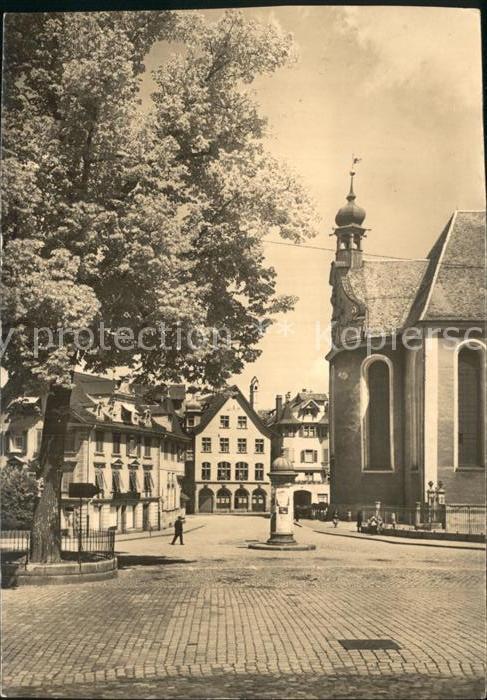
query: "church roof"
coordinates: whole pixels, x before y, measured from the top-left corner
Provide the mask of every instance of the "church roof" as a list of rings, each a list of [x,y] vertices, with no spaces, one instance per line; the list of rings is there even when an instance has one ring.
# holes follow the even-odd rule
[[[365,260],[361,268],[350,270],[347,277],[355,296],[365,304],[367,310],[364,331],[368,333],[381,332],[390,332],[402,327],[408,318],[410,311],[428,264],[426,260],[412,260],[402,261],[381,260],[373,261]]]
[[[412,310],[410,322],[442,320],[485,320],[486,300],[485,266],[486,252],[486,228],[485,211],[456,211],[428,255],[429,264]]]
[[[484,320],[486,299],[485,278],[485,211],[456,211],[436,242],[425,260],[366,260],[361,268],[350,270],[346,277],[354,296],[366,305],[366,317],[364,327],[366,333],[392,332],[419,322],[447,320],[461,321]]]

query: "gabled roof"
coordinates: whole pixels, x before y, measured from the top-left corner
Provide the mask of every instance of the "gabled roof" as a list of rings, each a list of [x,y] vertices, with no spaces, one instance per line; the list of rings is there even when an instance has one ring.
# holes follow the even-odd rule
[[[206,403],[203,410],[200,423],[192,429],[193,434],[198,434],[202,432],[225,404],[229,398],[235,398],[244,412],[248,415],[259,430],[265,435],[270,438],[273,436],[273,432],[265,424],[262,419],[253,408],[237,386],[233,385],[212,396]]]
[[[290,402],[286,402],[284,406],[280,416],[278,420],[276,420],[275,425],[299,425],[302,423],[298,419],[293,416],[292,410]]]
[[[365,333],[391,333],[413,325],[418,322],[447,321],[485,321],[486,310],[485,259],[485,211],[456,211],[450,219],[425,260],[365,260],[361,268],[349,270],[344,279],[344,284],[349,284],[353,295],[366,306]]]
[[[486,256],[486,232],[485,211],[456,211],[428,256],[429,264],[415,310],[419,321],[448,320],[484,321],[486,314]]]
[[[410,311],[428,264],[426,260],[377,260],[371,261],[365,260],[360,268],[350,270],[346,276],[354,294],[366,306],[366,317],[364,327],[364,332],[369,333],[393,332],[404,326],[408,318]]]

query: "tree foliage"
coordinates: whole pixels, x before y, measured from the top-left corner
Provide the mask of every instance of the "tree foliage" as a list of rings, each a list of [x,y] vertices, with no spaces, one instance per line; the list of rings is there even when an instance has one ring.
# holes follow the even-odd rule
[[[283,237],[296,241],[312,233],[312,211],[306,193],[289,172],[264,151],[265,122],[247,87],[258,74],[271,73],[292,60],[292,40],[274,27],[245,20],[240,12],[229,10],[213,25],[202,20],[199,13],[81,13],[14,15],[7,16],[4,105],[3,218],[3,335],[8,344],[2,361],[12,379],[24,388],[30,383],[68,383],[73,366],[82,359],[93,370],[136,364],[141,374],[160,379],[187,379],[217,385],[257,356],[256,346],[263,328],[275,312],[292,308],[292,299],[275,295],[275,271],[265,265],[261,239],[270,231],[279,230]],[[152,110],[141,112],[138,95],[145,56],[155,41],[177,41],[177,51],[156,71]],[[143,327],[166,326],[166,348],[161,348],[157,332],[145,336],[149,351],[113,347],[115,329],[128,326],[136,338]],[[186,341],[188,329],[198,329],[203,333],[215,327],[228,329],[231,343],[190,345]],[[97,339],[102,321],[111,350],[96,347],[83,351],[74,344],[76,329],[92,328]],[[64,329],[61,346],[34,352],[34,328]],[[48,333],[38,332],[42,344]]]
[[[30,529],[32,524],[34,509],[38,491],[37,482],[33,474],[22,464],[11,461],[0,472],[1,527],[3,530]]]

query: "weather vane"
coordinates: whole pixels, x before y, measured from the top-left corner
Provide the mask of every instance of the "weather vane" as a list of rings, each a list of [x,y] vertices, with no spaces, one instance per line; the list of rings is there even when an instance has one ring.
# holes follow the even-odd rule
[[[350,173],[352,176],[355,175],[355,167],[353,167],[363,159],[361,158],[355,157],[354,153],[353,155],[352,153],[352,162],[351,171]]]

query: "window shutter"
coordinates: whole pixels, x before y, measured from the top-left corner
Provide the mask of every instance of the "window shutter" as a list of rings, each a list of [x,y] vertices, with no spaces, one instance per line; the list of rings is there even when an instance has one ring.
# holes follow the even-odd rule
[[[323,451],[323,461],[324,465],[328,465],[329,461],[329,452],[328,448],[324,448]]]
[[[24,456],[27,452],[28,438],[28,432],[29,431],[25,430],[22,435],[23,436],[22,443],[22,453]]]
[[[318,460],[318,454],[317,450],[313,450],[313,461],[315,464]]]
[[[301,463],[304,463],[305,461],[305,452],[303,449],[301,452]]]

